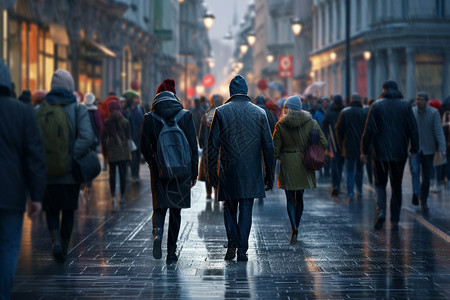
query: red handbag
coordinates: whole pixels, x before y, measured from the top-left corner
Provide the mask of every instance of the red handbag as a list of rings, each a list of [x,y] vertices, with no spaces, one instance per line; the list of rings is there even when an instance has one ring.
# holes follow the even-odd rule
[[[305,149],[302,151],[296,138],[291,134],[290,134],[295,143],[296,149],[300,154],[301,152],[303,165],[310,170],[320,170],[324,166],[325,162],[325,153],[323,149],[320,145],[320,134],[318,129],[311,129]]]

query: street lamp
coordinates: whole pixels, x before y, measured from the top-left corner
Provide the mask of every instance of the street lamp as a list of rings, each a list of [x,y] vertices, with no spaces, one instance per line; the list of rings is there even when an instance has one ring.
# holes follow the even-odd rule
[[[364,50],[363,55],[366,61],[370,60],[371,58],[371,52],[369,51],[365,51]]]
[[[271,54],[269,54],[266,56],[266,60],[269,64],[273,62],[274,58],[275,57]]]
[[[331,52],[330,55],[330,59],[333,61],[335,61],[337,57],[337,54],[335,52]]]
[[[292,20],[291,21],[291,28],[295,36],[299,36],[301,32],[302,28],[302,24],[299,19],[294,19]]]
[[[249,33],[247,36],[247,41],[249,45],[249,46],[253,46],[254,45],[256,41],[256,37],[254,33]]]
[[[204,15],[203,20],[204,24],[206,29],[209,30],[212,28],[214,21],[215,18],[214,15],[208,12]]]
[[[178,0],[179,3],[184,3],[184,0]]]
[[[240,46],[240,50],[243,55],[245,55],[247,53],[248,49],[248,45],[246,44],[241,44]]]

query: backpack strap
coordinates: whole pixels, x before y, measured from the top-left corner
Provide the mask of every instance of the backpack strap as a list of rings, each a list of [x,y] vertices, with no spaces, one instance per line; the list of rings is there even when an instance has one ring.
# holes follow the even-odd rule
[[[162,125],[165,125],[165,121],[159,116],[155,113],[151,111],[148,113],[154,117],[154,118],[162,123],[164,124]]]
[[[175,123],[179,123],[178,122],[187,112],[187,110],[183,109],[181,110],[175,115],[174,119]]]

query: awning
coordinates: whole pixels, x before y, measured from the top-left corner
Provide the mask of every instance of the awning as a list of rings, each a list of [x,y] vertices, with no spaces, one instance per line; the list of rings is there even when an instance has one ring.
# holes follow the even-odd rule
[[[65,27],[61,26],[62,25],[51,24],[50,27],[50,34],[51,38],[55,44],[68,46],[69,44],[69,38],[66,30]]]
[[[96,42],[95,42],[91,40],[86,40],[87,44],[89,44],[89,46],[91,46],[95,48],[99,51],[106,56],[111,57],[116,57],[116,55],[113,51],[109,49],[105,46]]]

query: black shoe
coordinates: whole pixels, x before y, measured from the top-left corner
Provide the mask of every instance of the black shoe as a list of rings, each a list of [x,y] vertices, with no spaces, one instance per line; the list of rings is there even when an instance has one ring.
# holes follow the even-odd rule
[[[69,239],[62,239],[62,243],[61,241],[63,252],[65,254],[67,254],[68,248],[70,241]]]
[[[233,260],[236,256],[236,248],[228,248],[224,259],[227,260]]]
[[[422,214],[424,217],[428,217],[429,215],[429,210],[428,206],[421,206],[421,210]]]
[[[385,218],[381,217],[378,217],[378,218],[375,224],[374,223],[374,228],[377,230],[381,229],[383,226],[384,221],[385,223]]]
[[[248,261],[248,258],[246,254],[244,253],[239,253],[238,251],[237,260],[238,261]]]
[[[153,249],[153,257],[156,259],[161,259],[162,255],[161,247],[162,241],[162,231],[159,227],[158,229],[156,229],[154,234]]]
[[[412,200],[412,204],[416,206],[419,205],[419,199],[417,194],[413,194]]]
[[[390,225],[392,231],[398,231],[399,229],[398,223],[391,223],[391,227]]]
[[[62,245],[60,240],[59,239],[55,239],[53,243],[53,255],[56,261],[62,263],[65,261],[65,257]]]
[[[339,190],[335,189],[334,188],[331,192],[331,196],[334,197],[338,197],[339,195]]]
[[[291,245],[295,244],[297,241],[298,235],[298,231],[293,231],[291,232],[290,243]]]
[[[178,261],[178,259],[177,255],[173,252],[174,253],[168,253],[167,256],[166,261],[170,262],[171,261]]]

